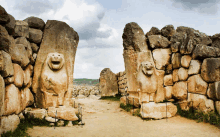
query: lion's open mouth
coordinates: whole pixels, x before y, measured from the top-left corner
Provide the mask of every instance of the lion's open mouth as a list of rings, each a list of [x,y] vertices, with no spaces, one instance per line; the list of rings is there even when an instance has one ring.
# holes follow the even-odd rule
[[[58,65],[60,64],[60,61],[50,61],[53,63],[51,64]]]

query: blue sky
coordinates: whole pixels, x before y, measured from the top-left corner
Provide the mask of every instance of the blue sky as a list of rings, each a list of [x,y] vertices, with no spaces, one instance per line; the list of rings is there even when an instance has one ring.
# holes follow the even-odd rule
[[[171,24],[176,28],[179,26],[184,26],[191,27],[207,34],[208,35],[213,35],[220,32],[220,15],[219,11],[220,2],[217,0],[137,0],[113,0],[109,1],[103,0],[9,0],[0,0],[1,5],[5,8],[7,12],[13,16],[18,20],[23,20],[30,16],[35,16],[41,18],[46,22],[48,20],[58,20],[63,21],[70,25],[73,29],[77,31],[80,37],[78,48],[76,53],[74,73],[74,78],[98,78],[102,69],[109,68],[115,73],[124,70],[123,50],[122,39],[123,30],[126,24],[130,22],[137,22],[146,34],[152,26],[157,27],[160,29],[166,25]]]

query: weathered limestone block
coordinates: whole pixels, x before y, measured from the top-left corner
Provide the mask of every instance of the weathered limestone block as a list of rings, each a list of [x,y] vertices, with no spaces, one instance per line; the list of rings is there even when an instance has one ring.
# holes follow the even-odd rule
[[[25,86],[29,85],[27,84],[30,83],[31,78],[33,71],[33,66],[29,64],[25,69],[24,72],[24,86]]]
[[[3,115],[4,111],[4,106],[5,92],[5,85],[3,77],[0,75],[0,117]]]
[[[11,77],[7,77],[4,79],[5,85],[14,84],[14,76],[9,76]]]
[[[175,53],[176,52],[178,52],[180,48],[180,44],[182,43],[179,42],[174,42],[176,43],[171,44],[171,51]]]
[[[155,97],[155,102],[160,102],[164,100],[165,98],[165,90],[163,86],[164,80],[163,82],[165,71],[161,70],[157,70],[156,72],[157,78],[157,89]]]
[[[31,59],[33,53],[32,50],[29,40],[28,42],[27,39],[24,37],[19,37],[15,39],[15,44],[23,44],[28,55],[28,58]]]
[[[37,17],[32,16],[27,18],[23,21],[26,21],[27,22],[29,27],[32,28],[34,28],[42,30],[44,29],[45,23],[43,20]]]
[[[43,34],[43,32],[42,31],[37,29],[29,28],[29,39],[27,39],[31,42],[33,42],[37,44],[41,43],[42,38]]]
[[[27,88],[22,89],[21,92],[21,110],[23,110],[28,106],[32,105],[34,102],[34,97],[29,88],[25,87]]]
[[[188,75],[190,75],[199,74],[201,69],[201,61],[197,60],[191,60],[190,65],[188,71]]]
[[[188,82],[188,92],[197,93],[201,94],[206,95],[206,93],[208,85],[201,77],[199,74],[198,75],[194,75],[190,77],[189,78],[187,82]]]
[[[15,32],[14,27],[15,29],[15,19],[12,15],[8,14],[8,15],[10,19],[10,21],[6,24],[4,26],[10,35],[13,35]]]
[[[176,30],[175,30],[173,25],[167,25],[161,29],[161,32],[162,36],[167,37],[168,39],[172,38],[170,37],[176,33]]]
[[[12,62],[11,57],[9,54],[2,50],[0,52],[0,73],[4,78],[13,76],[14,74],[14,70]]]
[[[9,22],[10,20],[9,15],[4,8],[0,5],[0,24],[5,24]]]
[[[148,103],[144,103],[141,107],[141,111],[143,109],[143,113],[141,112],[141,114],[142,118],[146,118],[161,119],[167,117],[165,116],[170,117],[174,116],[177,112],[177,107],[171,103],[167,103],[167,112],[166,109],[166,103],[157,103],[152,102]]]
[[[150,45],[148,45],[152,48],[167,48],[168,47],[170,43],[168,39],[167,38],[160,35],[150,35],[152,36],[148,36],[149,41]]]
[[[172,56],[171,63],[172,61],[173,69],[177,69],[177,68],[181,67],[181,54],[179,53],[173,53]]]
[[[23,66],[23,68],[28,65],[30,61],[28,57],[28,53],[23,44],[15,44],[15,42],[14,38],[10,36],[10,39],[11,43],[9,49],[9,53],[11,56],[12,62],[21,65],[22,68]]]
[[[154,61],[157,69],[165,69],[165,66],[169,64],[170,64],[171,52],[172,51],[168,48],[169,49],[157,49],[153,50],[152,54],[153,54]]]
[[[168,100],[172,98],[173,86],[166,86],[165,88],[164,86],[165,92],[165,99]]]
[[[15,32],[13,36],[16,37],[22,37],[29,38],[29,30],[28,23],[24,21],[18,20],[16,20],[15,25]]]
[[[70,107],[60,106],[59,108],[51,107],[48,108],[48,116],[55,118],[56,112],[57,110],[57,114],[56,118],[64,120],[74,121],[78,120],[78,118],[75,113],[75,109]]]
[[[11,132],[15,131],[15,130],[19,124],[20,123],[20,119],[19,119],[18,115],[14,115],[16,114],[12,115],[0,117],[0,130],[3,130],[1,131],[0,132],[0,133],[3,132],[1,133],[6,133],[7,131],[11,131]]]
[[[19,87],[20,89],[23,85],[24,81],[24,72],[20,65],[13,63],[14,69],[14,82],[15,86]]]
[[[220,58],[207,58],[206,60],[205,58],[202,64],[201,71],[201,77],[207,82],[211,82],[220,81]]]
[[[179,81],[181,82],[176,82],[173,87],[173,96],[179,100],[182,100],[187,99],[187,82],[185,81]]]
[[[219,115],[220,115],[220,101],[215,101],[215,107]]]
[[[178,77],[180,81],[184,81],[187,80],[188,76],[188,70],[182,67],[178,70]]]
[[[220,81],[216,81],[218,82],[210,83],[207,91],[207,95],[210,99],[215,100],[220,100]]]
[[[215,47],[208,46],[200,44],[196,45],[196,46],[194,50],[192,56],[193,59],[202,59],[216,57],[220,57],[220,49]]]
[[[214,111],[214,104],[213,100],[209,99],[206,99],[208,98],[204,95],[189,93],[188,94],[188,101],[192,101],[193,101],[193,105],[192,102],[190,104],[190,106],[193,106],[193,108],[198,109],[206,113],[207,112]]]
[[[145,36],[148,37],[146,36],[155,35],[160,35],[161,33],[161,31],[156,27],[152,27],[149,32],[147,32]]]
[[[101,92],[101,96],[116,96],[114,95],[118,94],[118,90],[117,79],[116,75],[108,68],[106,68],[102,70],[100,74],[100,81],[99,86],[100,84],[99,88]]]
[[[10,41],[9,35],[6,29],[4,29],[6,28],[0,25],[0,49],[6,51],[6,52],[9,50],[9,46],[11,42]]]
[[[50,117],[46,116],[48,117],[45,117],[45,120],[49,122],[56,123],[54,122],[58,122],[59,119],[57,119]]]
[[[215,47],[220,49],[220,33],[218,33],[216,34],[211,37],[212,41],[212,45],[210,46]]]
[[[21,102],[20,100],[21,98],[19,89],[13,84],[9,84],[11,85],[7,85],[5,88],[5,100],[4,104],[5,108],[4,115],[8,115],[16,113],[17,114],[19,114],[21,112],[20,109],[21,111],[20,106],[20,102]]]
[[[164,78],[164,86],[172,86],[173,84],[173,75],[171,74],[167,75],[165,75]]]
[[[36,93],[36,103],[37,107],[45,108],[45,101],[42,100],[43,97],[41,87],[42,84],[40,83],[43,77],[41,76],[44,68],[46,67],[47,62],[45,62],[49,53],[53,53],[55,52],[60,53],[57,55],[63,55],[65,63],[64,62],[63,68],[67,68],[66,69],[66,75],[64,72],[64,77],[61,77],[63,80],[65,76],[66,78],[67,92],[63,89],[61,90],[66,92],[65,96],[64,105],[69,105],[71,94],[73,90],[73,75],[75,56],[76,51],[78,44],[79,38],[77,32],[75,32],[73,28],[72,28],[64,22],[53,20],[48,20],[44,29],[44,33],[42,41],[40,46],[40,50],[38,52],[37,59],[35,63],[34,70],[33,84],[32,87],[34,93]],[[59,71],[54,71],[53,79],[43,79],[48,82],[50,81],[53,83],[54,80],[60,82],[65,83],[60,80],[60,78],[55,78],[59,75],[58,74],[62,76],[59,69]],[[59,60],[55,61],[55,58],[60,59],[62,59],[58,57],[55,57],[52,66],[56,68],[56,66],[60,66],[61,60]],[[62,88],[58,86],[59,84],[55,86],[59,89],[61,89]],[[51,70],[47,67],[49,69],[47,70],[51,72],[51,75],[53,71]],[[55,94],[50,89],[51,94],[57,95]],[[59,105],[62,101],[63,100],[59,100]],[[48,75],[45,72],[45,76]],[[52,96],[56,98],[58,97],[56,96]],[[58,92],[62,92],[60,91],[55,91]],[[64,71],[63,69],[61,70]]]
[[[183,57],[182,55],[181,62],[181,66],[185,68],[189,68],[190,63],[192,58],[190,55],[184,55]]]
[[[32,117],[40,119],[44,119],[47,115],[47,110],[43,109],[36,108],[34,109],[30,108],[26,108],[24,111],[26,115]]]
[[[173,82],[175,82],[179,81],[179,77],[178,73],[179,69],[174,69],[173,72]]]
[[[39,48],[35,43],[30,43],[33,53],[37,53],[38,52]]]

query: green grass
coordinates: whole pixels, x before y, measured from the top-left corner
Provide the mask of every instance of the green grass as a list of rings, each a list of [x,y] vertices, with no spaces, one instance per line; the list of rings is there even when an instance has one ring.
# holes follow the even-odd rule
[[[130,104],[124,105],[122,102],[120,105],[120,108],[124,109],[125,111],[130,112],[130,111],[133,107],[134,106]]]
[[[79,113],[75,115],[79,118],[77,119],[79,120],[73,121],[72,122],[73,125],[78,125],[78,124],[81,120],[80,115],[79,117]]]
[[[203,122],[210,123],[210,124],[218,126],[220,129],[220,115],[215,111],[210,112],[206,113],[203,112],[199,110],[196,110],[191,107],[190,107],[188,111],[185,110],[181,110],[179,103],[178,105],[177,103],[177,114],[181,115],[180,116],[195,120],[198,122]]]
[[[107,100],[116,101],[120,101],[121,95],[117,95],[114,97],[115,96],[111,96],[101,97],[100,100]]]

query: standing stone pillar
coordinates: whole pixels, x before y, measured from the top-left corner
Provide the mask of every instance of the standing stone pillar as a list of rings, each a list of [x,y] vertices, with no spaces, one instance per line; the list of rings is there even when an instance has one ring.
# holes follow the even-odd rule
[[[78,44],[79,38],[78,34],[68,25],[64,22],[53,20],[48,20],[45,26],[43,38],[40,47],[36,61],[34,69],[33,86],[33,90],[36,95],[35,98],[37,107],[43,108],[63,106],[68,106],[71,95],[73,88],[73,75],[75,56]]]

